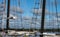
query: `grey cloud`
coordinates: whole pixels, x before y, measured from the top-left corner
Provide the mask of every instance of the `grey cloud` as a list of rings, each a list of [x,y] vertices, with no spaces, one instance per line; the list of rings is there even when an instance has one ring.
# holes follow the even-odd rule
[[[41,15],[42,13],[42,9],[32,9],[32,12],[36,14]],[[49,12],[46,8],[45,10],[45,15],[54,15],[55,17],[56,13],[57,12]],[[60,15],[60,13],[57,14]]]
[[[23,12],[21,8],[20,7],[12,6],[10,9],[11,11],[18,12],[22,13]]]

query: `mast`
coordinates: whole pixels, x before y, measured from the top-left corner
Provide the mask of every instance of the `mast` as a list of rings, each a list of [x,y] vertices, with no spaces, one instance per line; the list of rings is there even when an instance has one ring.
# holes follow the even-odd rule
[[[41,23],[41,32],[42,36],[41,34],[40,37],[43,37],[44,27],[45,15],[45,10],[46,0],[43,0],[42,12]]]
[[[7,31],[5,32],[8,33],[9,25],[9,21],[8,17],[9,19],[10,9],[10,0],[8,0],[7,11],[7,16],[6,27]]]

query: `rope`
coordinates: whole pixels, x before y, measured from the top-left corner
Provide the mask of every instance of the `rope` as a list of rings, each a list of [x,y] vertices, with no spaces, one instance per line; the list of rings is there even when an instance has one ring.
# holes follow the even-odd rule
[[[2,0],[3,10],[2,14],[3,12],[2,17],[2,29],[3,31],[5,26],[3,25],[5,25],[4,22],[4,17],[6,10],[6,0]],[[4,27],[3,28],[3,26],[4,26]]]
[[[3,15],[5,13],[2,13],[2,26],[2,30],[4,30],[3,25],[3,20],[4,16]],[[2,1],[2,6],[3,4],[3,0]]]
[[[53,21],[53,30],[52,30],[54,33],[54,22],[55,24],[54,17],[52,21]],[[52,4],[52,13],[53,11],[53,2]],[[53,13],[53,15],[54,15],[54,14]]]
[[[22,11],[20,14],[21,26],[23,30],[24,30],[24,29],[22,21]],[[18,5],[20,8],[20,0],[18,0]]]
[[[34,19],[35,13],[33,12],[32,23],[33,26],[35,24],[36,26],[36,23],[34,23]],[[33,10],[35,11],[35,6],[37,5],[35,3],[34,8]],[[33,28],[33,31],[35,31],[35,28]],[[34,4],[35,2],[36,3],[36,0],[34,0]]]
[[[51,19],[50,14],[50,8],[51,8],[50,4],[50,0],[49,1],[49,26],[50,24],[50,17]]]
[[[16,0],[16,12],[18,9],[17,10],[18,5],[18,0]],[[18,21],[19,21],[17,18],[17,23],[16,30],[18,26]],[[15,16],[16,14],[18,18],[18,16],[17,11],[16,13],[15,11]]]
[[[39,9],[38,9],[39,10],[39,9],[42,9],[42,3],[43,3],[43,0],[39,0],[40,3],[39,3]],[[37,11],[37,15],[39,15],[39,11]],[[40,31],[40,28],[37,30]],[[41,10],[41,13],[42,13],[42,10]],[[39,21],[41,21],[40,19]],[[40,24],[41,22],[39,22]],[[39,17],[40,17],[41,15]],[[37,20],[38,20],[39,18]],[[41,26],[39,25],[39,26]],[[40,18],[41,19],[41,18]]]
[[[52,19],[52,18],[51,14],[52,16],[51,12],[49,11],[50,12],[49,14],[49,26],[50,24],[52,20],[51,21],[50,18]],[[51,2],[49,0],[49,9],[50,11],[51,7]],[[54,23],[53,24],[53,28],[51,28],[51,32],[55,31],[54,30]],[[53,3],[52,5],[52,13],[53,11]],[[54,18],[53,20],[54,22]]]
[[[14,8],[15,1],[16,0],[13,0],[13,6]],[[15,20],[14,20],[13,24],[14,22],[14,26],[16,22]],[[15,12],[13,16],[15,16],[16,12]],[[16,27],[17,26],[15,26],[15,27]]]
[[[34,22],[35,26],[36,27],[37,23],[36,22],[38,22],[37,20],[38,18],[39,13],[38,12],[39,10],[42,6],[41,7],[42,3],[43,2],[41,2],[43,0],[39,0],[37,1],[40,1],[39,2],[35,3],[37,2],[36,1],[36,0],[35,1],[34,10],[34,12],[36,8],[37,10],[37,13],[33,13],[33,17],[35,16],[35,23]],[[37,8],[35,7],[38,6],[40,7]],[[32,18],[32,20],[33,22],[34,18]],[[40,2],[41,3],[38,3]],[[37,5],[37,4],[38,4],[39,5]],[[38,30],[39,32],[39,29]],[[35,28],[35,29],[36,29],[36,28]]]
[[[55,4],[56,12],[57,22],[58,24],[58,16],[57,5],[57,1],[55,0]],[[58,26],[58,33],[59,31],[59,24]]]
[[[40,0],[41,4],[40,2],[40,8],[42,8],[42,6],[43,0]]]
[[[41,1],[39,0],[36,1],[36,0],[34,0],[34,4],[35,2],[34,7],[34,12],[33,13],[32,22],[35,26],[35,29],[34,27],[33,31],[37,30],[38,31],[40,30],[36,28],[37,23],[35,22],[39,22],[36,20],[38,19],[38,15],[39,13],[38,12],[41,7],[38,6],[42,6],[41,5],[41,3],[39,3]],[[36,8],[37,10],[36,14],[35,12],[34,14]],[[37,9],[36,6],[37,6],[39,7]],[[39,2],[36,2],[38,1],[39,1]],[[38,4],[39,5],[37,5],[37,4]],[[35,34],[35,36],[36,36],[36,35]]]

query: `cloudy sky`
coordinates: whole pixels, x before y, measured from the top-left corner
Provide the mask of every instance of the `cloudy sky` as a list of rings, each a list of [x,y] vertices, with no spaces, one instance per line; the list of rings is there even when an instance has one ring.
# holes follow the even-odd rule
[[[12,0],[10,1],[10,5],[11,7],[10,7],[11,9],[9,9],[14,11],[13,14],[15,14],[15,12],[18,12],[16,13],[18,17],[19,16],[20,17],[19,14],[21,14],[21,13],[19,13],[20,10],[21,10],[21,12],[23,12],[22,16],[23,16],[23,18],[26,17],[29,19],[33,17],[33,14],[32,13],[37,13],[37,10],[40,15],[38,17],[39,17],[38,19],[40,19],[41,13],[42,12],[42,8],[39,8],[40,7],[40,5],[36,4],[36,6],[35,6],[35,1],[37,3],[39,2],[39,0],[20,0],[20,1],[17,0]],[[55,22],[57,18],[56,18],[56,7],[55,7],[55,0],[48,0],[46,1],[46,9],[45,9],[45,12],[48,14],[49,14],[45,17],[47,19],[45,21],[48,22],[50,18],[52,20],[54,19]],[[57,0],[57,12],[58,12],[58,16],[60,16],[60,3],[59,3],[60,0]],[[39,9],[35,9],[34,11],[33,8],[37,7],[36,8],[39,8]],[[1,3],[3,0],[0,0]],[[29,23],[31,20],[29,20]],[[53,23],[50,21],[50,23]],[[11,14],[12,12],[10,11]],[[19,4],[19,2],[21,3]],[[54,19],[55,17],[56,19]],[[30,27],[27,25],[28,27]],[[49,23],[46,23],[49,24]],[[15,9],[15,8],[17,8]],[[54,13],[52,14],[52,13]],[[7,3],[6,3],[7,4]],[[59,18],[60,19],[60,18]],[[20,19],[19,20],[20,20]],[[47,20],[48,20],[48,21]],[[19,23],[20,24],[20,23]],[[39,23],[38,23],[39,24]],[[52,25],[52,24],[51,25]],[[38,26],[39,26],[39,25]]]
[[[41,0],[19,0],[21,1],[17,0],[11,0],[10,3],[11,1],[10,6],[15,6],[19,7],[23,10],[24,14],[24,16],[30,16],[28,15],[32,16],[31,12],[32,14],[32,10],[34,7],[39,7],[39,5],[37,5],[35,6],[35,1],[37,3]],[[46,0],[46,9],[48,12],[56,12],[55,3],[54,5],[55,1],[56,0]],[[60,0],[57,0],[57,7],[59,13],[60,11],[59,5],[60,7],[59,3],[60,4],[59,2]],[[3,1],[5,0],[0,0],[0,3]],[[20,2],[20,7],[18,3]],[[53,11],[52,10],[53,7]],[[39,10],[40,10],[40,9],[39,8]]]

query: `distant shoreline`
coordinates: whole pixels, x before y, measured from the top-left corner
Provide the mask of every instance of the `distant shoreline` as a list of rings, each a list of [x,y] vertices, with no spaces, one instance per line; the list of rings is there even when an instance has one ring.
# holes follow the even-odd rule
[[[36,30],[37,31],[42,31],[39,29],[9,29],[10,30],[21,31],[32,31]],[[60,32],[60,29],[44,29],[44,32]],[[3,30],[1,29],[0,29],[1,32]],[[3,29],[6,30],[7,30],[7,29]]]

